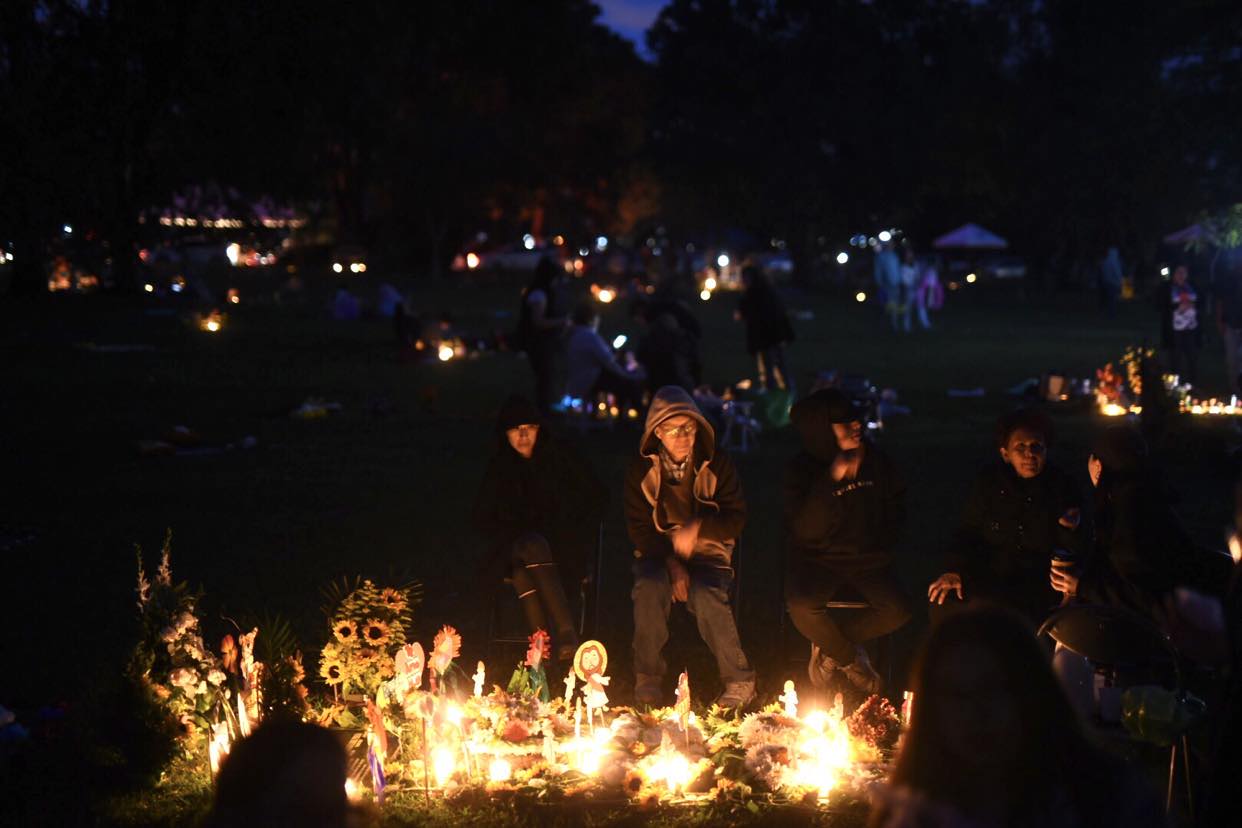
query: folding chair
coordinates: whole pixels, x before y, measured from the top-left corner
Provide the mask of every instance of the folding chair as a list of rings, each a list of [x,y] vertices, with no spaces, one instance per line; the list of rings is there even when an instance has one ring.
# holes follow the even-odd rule
[[[1125,608],[1088,604],[1070,604],[1055,611],[1044,622],[1037,633],[1039,637],[1047,636],[1068,650],[1089,660],[1095,665],[1115,672],[1120,669],[1152,669],[1171,673],[1177,698],[1181,702],[1186,701],[1179,655],[1169,636],[1147,617]],[[1173,739],[1170,748],[1169,768],[1166,799],[1166,813],[1171,810],[1176,781],[1178,752],[1180,747],[1185,778],[1187,805],[1192,821],[1194,816],[1194,806],[1188,731],[1197,722],[1191,719]]]

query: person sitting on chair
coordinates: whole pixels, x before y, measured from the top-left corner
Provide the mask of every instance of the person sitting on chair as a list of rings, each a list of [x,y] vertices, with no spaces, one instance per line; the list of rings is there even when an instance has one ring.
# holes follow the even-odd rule
[[[611,347],[598,333],[600,315],[591,304],[583,303],[576,307],[572,316],[573,323],[567,346],[567,371],[566,394],[572,399],[592,401],[598,393],[613,394],[621,407],[638,407],[640,403],[641,385],[644,375],[640,365],[623,366],[614,355]]]
[[[1186,586],[1217,597],[1226,591],[1232,568],[1230,558],[1196,547],[1172,509],[1174,495],[1150,468],[1146,443],[1138,431],[1125,424],[1108,427],[1093,444],[1087,467],[1096,494],[1096,553],[1082,569],[1054,569],[1049,576],[1053,586],[1080,601],[1128,608],[1163,623],[1163,605],[1176,587]]]
[[[684,602],[696,619],[699,632],[715,656],[724,690],[715,703],[724,708],[743,708],[755,698],[755,674],[741,644],[729,601],[734,547],[746,520],[746,508],[739,476],[729,455],[715,445],[715,431],[683,388],[669,386],[659,389],[651,402],[639,449],[624,478],[624,504],[628,533],[635,546],[633,599],[635,695],[637,703],[658,706],[666,666],[661,654],[668,638],[668,620],[672,602]]]
[[[1033,409],[1020,409],[1000,416],[994,435],[1000,457],[981,470],[964,505],[959,523],[944,554],[945,572],[928,587],[931,619],[936,624],[947,614],[976,599],[999,604],[1023,614],[1036,626],[1063,599],[1049,583],[1049,568],[1055,552],[1067,561],[1056,564],[1060,568],[1071,559],[1080,561],[1087,548],[1088,531],[1081,526],[1083,501],[1077,486],[1065,472],[1047,462],[1047,453],[1054,436],[1051,420]]]
[[[503,405],[497,420],[498,444],[486,470],[473,510],[475,524],[488,541],[489,553],[484,569],[492,576],[499,568],[509,573],[531,631],[548,628],[548,616],[552,621],[558,660],[571,660],[579,641],[566,596],[562,570],[577,573],[576,556],[600,521],[606,492],[588,463],[542,428],[538,410],[526,399],[515,394]]]
[[[803,450],[790,461],[785,478],[785,518],[791,546],[790,568],[786,584],[786,604],[795,627],[812,642],[809,676],[814,687],[824,689],[838,669],[859,691],[879,693],[881,678],[872,666],[863,644],[902,627],[911,617],[910,601],[893,571],[892,556],[904,519],[905,486],[888,455],[864,438],[861,412],[840,389],[818,390],[792,407],[791,418],[802,438]],[[870,606],[850,611],[846,618],[835,619],[825,605],[846,585]]]

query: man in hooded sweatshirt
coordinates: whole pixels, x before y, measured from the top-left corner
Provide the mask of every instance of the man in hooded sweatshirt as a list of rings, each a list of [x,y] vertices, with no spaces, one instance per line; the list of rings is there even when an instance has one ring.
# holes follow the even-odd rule
[[[474,504],[474,523],[490,544],[484,567],[486,579],[498,578],[502,572],[509,575],[531,630],[546,629],[553,634],[559,660],[570,660],[578,643],[565,589],[566,571],[571,582],[579,575],[577,564],[602,515],[606,492],[588,463],[542,428],[539,412],[529,400],[514,394],[501,408],[497,422],[497,443]]]
[[[627,470],[624,485],[624,503],[628,532],[635,547],[633,600],[635,635],[633,645],[636,676],[635,695],[638,704],[660,705],[666,666],[661,654],[668,638],[668,620],[672,602],[684,602],[696,619],[700,634],[715,656],[724,690],[715,703],[724,708],[743,708],[755,698],[755,674],[741,646],[729,601],[733,551],[746,519],[746,508],[739,476],[729,455],[716,446],[714,430],[684,389],[667,385],[656,392],[649,409],[638,455]]]
[[[804,449],[789,463],[785,484],[785,511],[791,551],[786,590],[787,607],[794,625],[812,644],[808,673],[814,687],[826,688],[835,672],[840,671],[850,683],[867,694],[879,692],[882,679],[870,663],[863,644],[904,626],[911,616],[911,603],[892,568],[892,556],[904,519],[905,486],[889,457],[864,437],[861,411],[840,389],[821,389],[794,405],[790,416],[802,439]],[[870,605],[865,609],[852,609],[835,616],[825,605],[846,586]]]

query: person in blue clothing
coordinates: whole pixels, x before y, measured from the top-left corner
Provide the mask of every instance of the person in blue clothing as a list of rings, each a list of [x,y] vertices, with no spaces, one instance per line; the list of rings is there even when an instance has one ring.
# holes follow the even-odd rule
[[[1118,248],[1114,246],[1108,248],[1106,255],[1100,264],[1099,282],[1101,298],[1101,307],[1105,314],[1110,318],[1115,316],[1124,278],[1124,268]]]
[[[901,281],[900,264],[897,254],[889,243],[880,243],[875,247],[874,275],[876,286],[893,330],[897,330],[899,325],[899,311],[901,300]]]
[[[592,305],[584,303],[575,308],[572,317],[572,324],[566,348],[567,356],[567,374],[566,393],[570,398],[591,401],[600,392],[614,394],[619,405],[637,407],[640,399],[643,370],[628,353],[629,365],[621,365],[610,346],[598,332],[600,317]]]

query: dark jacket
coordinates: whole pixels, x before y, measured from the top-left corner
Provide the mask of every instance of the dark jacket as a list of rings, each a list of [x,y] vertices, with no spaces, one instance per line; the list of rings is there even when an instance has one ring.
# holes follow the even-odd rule
[[[771,347],[795,340],[794,332],[783,304],[776,292],[766,281],[758,278],[747,287],[739,301],[738,310],[745,324],[747,349],[749,353],[754,354]]]
[[[731,562],[732,551],[746,521],[746,506],[739,476],[729,455],[716,447],[714,429],[699,411],[690,395],[680,388],[666,387],[660,389],[652,400],[640,445],[639,455],[629,464],[624,481],[624,505],[628,534],[635,547],[635,557],[662,559],[674,553],[668,533],[673,527],[662,525],[659,516],[661,477],[660,440],[654,433],[656,426],[672,416],[686,415],[694,418],[698,425],[691,461],[693,478],[692,489],[697,518],[701,521],[695,558],[715,559],[727,565]]]
[[[692,334],[680,327],[671,314],[662,314],[651,321],[648,333],[638,347],[636,357],[646,370],[649,388],[656,389],[670,385],[678,386],[690,392],[698,385],[702,369],[697,341]]]
[[[514,416],[511,408],[516,403],[512,399],[502,412],[496,431],[496,449],[488,464],[473,507],[473,522],[488,543],[489,565],[505,559],[514,541],[527,534],[539,534],[547,540],[554,554],[562,553],[568,544],[575,545],[592,536],[601,518],[606,492],[589,463],[541,427],[531,459],[527,460],[516,453],[507,442],[504,429],[516,424],[514,420],[538,423],[538,415],[531,406],[526,416]],[[560,561],[572,565],[577,561]]]
[[[785,518],[791,550],[791,562],[809,559],[839,568],[862,569],[875,568],[889,564],[905,523],[905,484],[888,454],[869,442],[865,444],[863,459],[856,478],[833,481],[830,469],[840,450],[832,429],[832,417],[826,405],[813,395],[797,403],[791,417],[802,438],[803,450],[790,461],[785,476]]]
[[[813,559],[821,563],[851,569],[875,568],[889,564],[905,521],[905,485],[888,455],[872,444],[867,444],[857,476],[852,479],[832,480],[830,464],[804,450],[791,460],[785,478],[785,515],[793,559]]]
[[[1020,478],[1008,464],[998,460],[980,470],[964,505],[958,525],[944,554],[945,571],[961,574],[967,585],[1005,592],[1020,592],[1030,598],[1031,608],[1042,610],[1055,605],[1061,597],[1048,583],[1052,551],[1062,548],[1081,561],[1089,549],[1089,531],[1082,522],[1075,531],[1059,525],[1059,518],[1071,507],[1082,509],[1083,500],[1073,480],[1058,467],[1048,464],[1037,478],[1029,479]]]
[[[1177,586],[1188,586],[1210,594],[1221,594],[1226,586],[1231,563],[1227,557],[1201,549],[1192,542],[1172,510],[1172,496],[1159,481],[1144,475],[1109,482],[1098,498],[1096,533],[1096,552],[1079,580],[1078,599],[1090,602],[1124,607],[1158,618],[1163,599]]]

